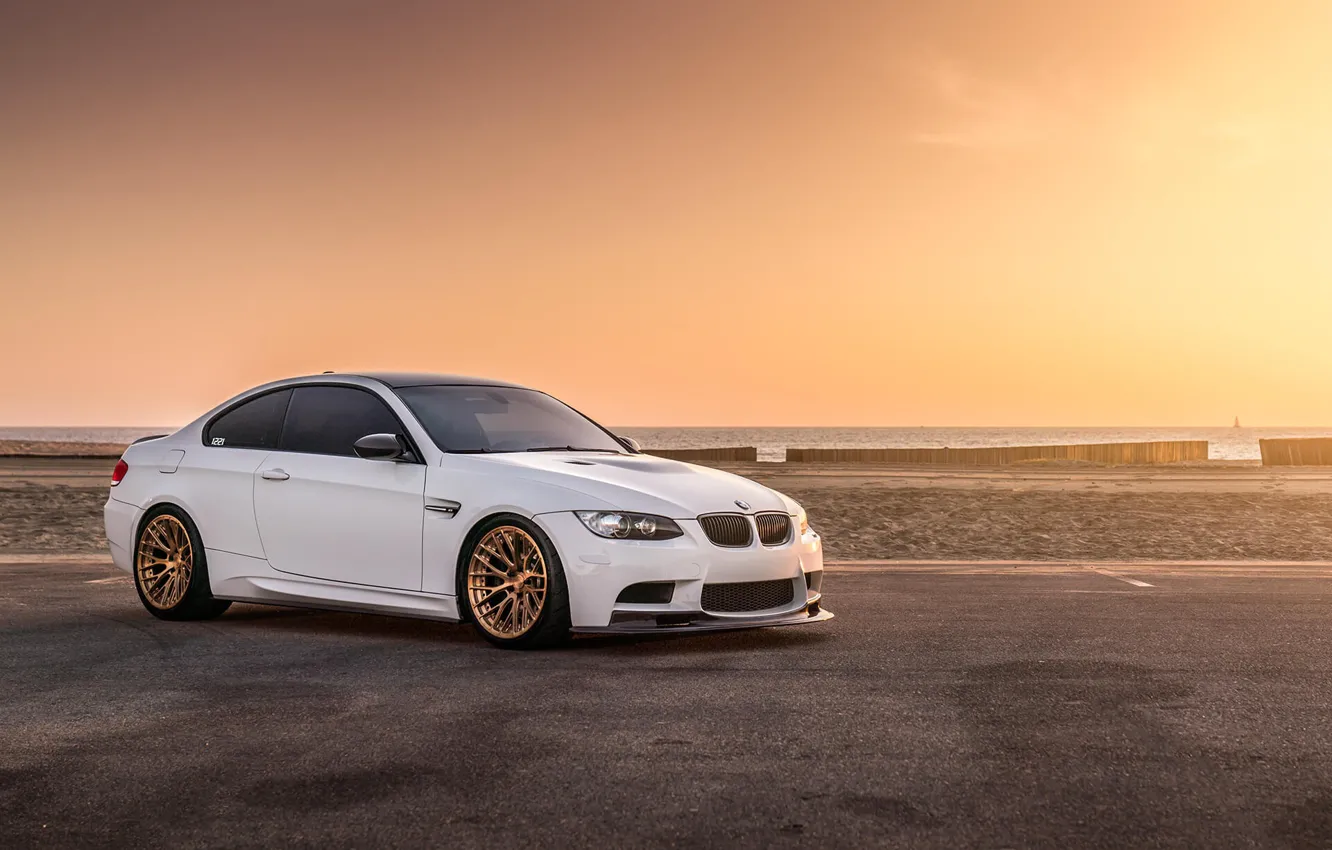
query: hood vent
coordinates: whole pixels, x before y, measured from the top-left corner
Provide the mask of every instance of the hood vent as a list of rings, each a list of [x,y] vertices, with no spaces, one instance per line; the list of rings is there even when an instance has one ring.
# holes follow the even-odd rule
[[[596,465],[611,467],[643,473],[664,474],[694,474],[694,469],[688,465],[643,455],[621,456],[607,454],[596,458]]]

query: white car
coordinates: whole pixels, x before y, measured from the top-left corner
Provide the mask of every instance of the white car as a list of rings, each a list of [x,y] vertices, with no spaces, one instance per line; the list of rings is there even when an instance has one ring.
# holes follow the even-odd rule
[[[235,397],[173,434],[130,445],[114,472],[104,520],[114,564],[131,574],[146,610],[165,620],[207,619],[223,613],[232,601],[471,621],[485,639],[505,647],[536,647],[560,642],[572,632],[673,632],[811,623],[832,618],[821,606],[822,546],[800,505],[779,493],[740,476],[648,455],[548,394],[504,382],[444,375],[331,373],[269,383]]]

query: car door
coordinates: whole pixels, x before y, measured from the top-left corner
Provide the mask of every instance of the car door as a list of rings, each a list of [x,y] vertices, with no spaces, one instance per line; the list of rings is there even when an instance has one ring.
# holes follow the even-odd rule
[[[363,436],[380,433],[405,433],[399,420],[373,391],[353,386],[311,385],[293,388],[278,448],[266,458],[254,478],[255,515],[266,557],[275,570],[294,575],[369,586],[420,591],[421,586],[423,507],[426,467],[416,458],[396,461],[358,458],[352,445]]]

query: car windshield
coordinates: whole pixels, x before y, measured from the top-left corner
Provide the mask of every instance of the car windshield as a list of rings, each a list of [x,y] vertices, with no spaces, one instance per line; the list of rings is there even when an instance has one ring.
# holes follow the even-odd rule
[[[572,408],[541,392],[520,388],[449,385],[402,387],[397,392],[439,448],[447,452],[472,453],[568,450],[625,453],[625,448],[613,436]]]

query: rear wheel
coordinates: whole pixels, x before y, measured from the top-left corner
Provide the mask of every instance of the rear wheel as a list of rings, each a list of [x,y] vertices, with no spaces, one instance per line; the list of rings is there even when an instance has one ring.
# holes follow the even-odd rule
[[[200,620],[218,616],[230,606],[230,601],[217,600],[212,596],[208,579],[205,553],[195,525],[184,512],[172,506],[161,506],[150,511],[141,524],[135,552],[134,578],[139,597],[145,608],[156,617],[167,620]]]
[[[473,532],[463,572],[466,605],[474,626],[483,637],[499,647],[528,649],[555,645],[566,640],[571,632],[567,585],[558,556],[546,535],[530,521],[516,516],[503,516],[490,519]]]

